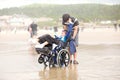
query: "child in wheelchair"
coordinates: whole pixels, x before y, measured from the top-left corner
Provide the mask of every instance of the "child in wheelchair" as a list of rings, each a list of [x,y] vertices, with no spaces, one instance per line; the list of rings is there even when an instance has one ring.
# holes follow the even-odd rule
[[[61,36],[59,37],[58,38],[55,34],[55,37],[50,36],[52,35],[46,34],[41,36],[37,38],[37,41],[41,44],[39,44],[35,46],[36,50],[39,48],[39,50],[40,48],[42,52],[47,51],[46,49],[49,48],[47,49],[52,50],[53,43],[54,44],[55,44],[63,48],[65,47],[66,37],[66,30],[63,30]],[[45,50],[42,50],[43,49]],[[39,53],[39,52],[38,51],[38,53]]]
[[[66,47],[66,43],[67,37],[66,35],[67,31],[65,30],[63,30],[61,36],[59,37],[55,36],[55,37],[50,36],[52,35],[46,34],[39,37],[38,37],[37,41],[41,44],[36,45],[35,48],[38,53],[39,55],[40,53],[40,56],[38,60],[38,62],[41,63],[39,64],[44,63],[45,66],[49,65],[50,67],[50,65],[55,66],[53,65],[57,64],[58,60],[57,62],[57,56],[59,52],[61,49],[65,49],[65,47]],[[64,51],[63,53],[62,51],[62,57],[63,55],[65,56],[63,57],[67,56],[68,59],[69,57],[69,53],[65,50]],[[52,48],[54,43],[55,45],[56,43],[56,47]],[[61,66],[60,60],[59,62],[60,66]],[[68,63],[67,61],[66,65],[67,67],[67,63]],[[47,64],[48,61],[49,64]],[[68,54],[66,55],[63,54]],[[67,53],[64,53],[65,52]],[[65,61],[65,58],[64,59]]]

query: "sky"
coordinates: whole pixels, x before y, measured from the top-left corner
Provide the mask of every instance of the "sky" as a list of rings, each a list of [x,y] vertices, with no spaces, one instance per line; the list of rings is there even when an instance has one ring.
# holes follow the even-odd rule
[[[25,5],[27,5],[35,3],[48,4],[77,4],[90,3],[96,3],[100,4],[98,3],[103,4],[111,5],[116,4],[120,4],[120,0],[0,0],[0,9],[5,8],[15,7],[19,7]]]

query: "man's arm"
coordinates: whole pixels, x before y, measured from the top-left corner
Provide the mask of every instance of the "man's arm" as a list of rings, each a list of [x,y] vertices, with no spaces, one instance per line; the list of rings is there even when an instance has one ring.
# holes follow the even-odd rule
[[[65,25],[63,25],[63,29],[66,30],[67,30],[67,26]]]
[[[74,27],[73,35],[72,37],[74,40],[76,36],[78,31],[78,25]]]
[[[76,35],[77,35],[79,27],[79,23],[77,19],[75,19],[74,26],[74,30],[72,38],[75,39]]]
[[[78,31],[78,25],[73,27],[75,28],[74,29],[72,38],[75,39],[76,36]],[[67,30],[67,26],[65,24],[63,27],[64,30]]]

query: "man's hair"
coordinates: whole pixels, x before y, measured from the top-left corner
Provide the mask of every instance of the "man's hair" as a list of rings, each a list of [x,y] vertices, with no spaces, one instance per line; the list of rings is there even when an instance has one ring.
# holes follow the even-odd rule
[[[62,19],[63,23],[68,21],[70,17],[70,15],[68,14],[63,14]]]

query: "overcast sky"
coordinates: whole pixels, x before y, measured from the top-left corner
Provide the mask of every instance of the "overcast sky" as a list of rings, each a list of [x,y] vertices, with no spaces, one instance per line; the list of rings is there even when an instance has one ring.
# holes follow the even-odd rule
[[[94,3],[107,4],[111,5],[114,4],[120,4],[120,0],[0,0],[0,9],[5,8],[14,7],[18,7],[24,5],[26,5],[34,3],[40,3],[53,4],[76,4],[81,3],[79,4],[86,3]]]

